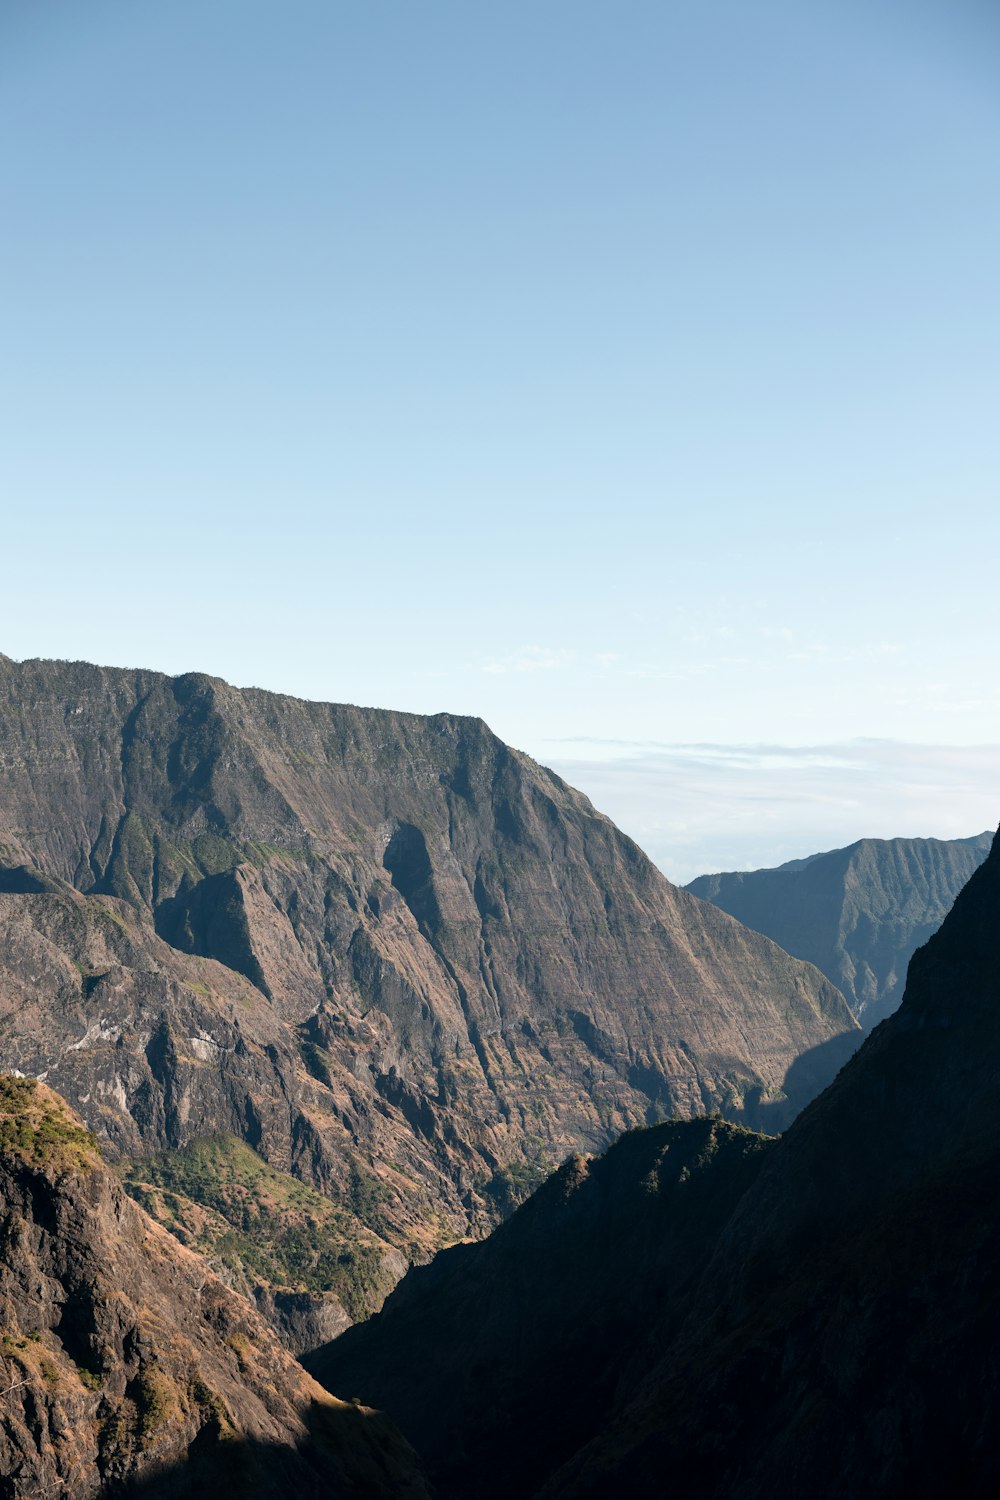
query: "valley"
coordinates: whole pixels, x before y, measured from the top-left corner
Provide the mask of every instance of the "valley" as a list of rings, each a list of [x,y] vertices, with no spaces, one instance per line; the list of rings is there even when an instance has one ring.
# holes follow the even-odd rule
[[[772,871],[704,878],[679,891],[583,796],[470,719],[402,715],[236,690],[215,679],[0,660],[0,1229],[6,1249],[0,1276],[11,1414],[0,1465],[13,1495],[204,1494],[238,1470],[249,1494],[438,1495],[440,1500],[660,1495],[664,1471],[676,1492],[723,1496],[830,1491],[826,1455],[836,1446],[861,1490],[874,1471],[883,1492],[941,1480],[961,1407],[972,1424],[968,1493],[987,1493],[990,1318],[982,1303],[991,1265],[996,860],[989,840],[867,842]],[[931,1428],[926,1366],[948,1326],[962,1357],[941,1353],[955,1394]],[[881,1420],[907,1436],[900,1448],[868,1421],[869,1366],[881,1382]],[[880,1354],[908,1327],[898,1370]]]

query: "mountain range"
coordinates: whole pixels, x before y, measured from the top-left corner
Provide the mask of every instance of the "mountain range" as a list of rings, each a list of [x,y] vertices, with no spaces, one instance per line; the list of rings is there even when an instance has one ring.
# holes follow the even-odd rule
[[[0,659],[0,1069],[0,1362],[5,1383],[0,1480],[11,1497],[206,1496],[235,1486],[245,1495],[458,1500],[814,1496],[992,1496],[1000,1485],[996,1414],[1000,1010],[1000,855],[987,840],[870,842],[760,875],[796,880],[784,917],[824,937],[839,986],[712,904],[671,886],[588,800],[473,721],[307,703],[207,679]],[[905,945],[942,910],[966,860],[973,868],[939,931],[912,955],[904,1000],[865,1040],[845,995],[869,1025],[890,1003]],[[764,907],[783,887],[746,877]]]
[[[990,852],[993,835],[990,831],[967,839],[949,840],[914,838],[864,839],[844,848],[793,861],[773,869],[702,875],[685,888],[726,911],[755,930],[770,937],[787,951],[815,965],[839,988],[866,1031],[870,1030],[897,1007],[902,997],[908,964],[914,952],[937,930],[962,887]]]
[[[432,1479],[451,1500],[515,1494],[555,1500],[701,1495],[716,1500],[760,1500],[772,1495],[989,1496],[999,1489],[996,1271],[1000,1258],[1000,855],[998,848],[970,878],[938,933],[913,956],[903,1005],[874,1032],[826,1091],[777,1139],[754,1135],[719,1119],[672,1122],[625,1136],[599,1160],[573,1159],[484,1243],[456,1247],[408,1274],[378,1315],[306,1361],[320,1379],[383,1405],[418,1442]]]
[[[499,741],[480,720],[310,703],[213,679],[1,658],[0,663],[0,1068],[42,1079],[70,1101],[141,1204],[257,1301],[293,1349],[308,1348],[378,1306],[408,1264],[461,1237],[482,1235],[572,1150],[601,1150],[625,1128],[718,1109],[735,1119],[779,1129],[825,1085],[861,1037],[845,999],[819,972],[697,897],[671,886],[630,839],[555,775]]]

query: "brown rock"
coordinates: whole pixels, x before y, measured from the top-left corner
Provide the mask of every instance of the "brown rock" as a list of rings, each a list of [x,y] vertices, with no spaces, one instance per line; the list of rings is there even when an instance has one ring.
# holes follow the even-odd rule
[[[103,1164],[92,1139],[58,1097],[33,1080],[0,1079],[0,1310],[4,1331],[0,1352],[4,1420],[0,1434],[0,1486],[14,1500],[58,1495],[83,1500],[140,1485],[143,1495],[213,1494],[225,1475],[255,1495],[426,1497],[427,1492],[410,1451],[382,1417],[327,1397],[283,1349],[270,1329],[244,1298],[235,1295],[133,1203]]]
[[[481,1232],[572,1148],[601,1148],[624,1127],[710,1109],[780,1127],[826,1082],[860,1035],[841,995],[813,969],[666,881],[632,842],[557,777],[497,740],[480,720],[410,715],[303,702],[194,675],[174,679],[76,664],[0,661],[0,979],[0,1065],[43,1076],[72,1101],[112,1155],[166,1149],[203,1135],[236,1133],[277,1166],[309,1180],[414,1259],[463,1234]]]

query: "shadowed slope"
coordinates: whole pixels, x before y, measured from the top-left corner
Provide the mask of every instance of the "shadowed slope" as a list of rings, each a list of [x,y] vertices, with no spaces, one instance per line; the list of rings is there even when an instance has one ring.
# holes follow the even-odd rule
[[[973,875],[938,934],[913,957],[904,1003],[776,1146],[719,1241],[688,1322],[634,1394],[620,1418],[544,1492],[551,1497],[652,1496],[688,1493],[754,1499],[779,1492],[825,1495],[994,1495],[1000,1485],[1000,1448],[994,1419],[1000,1391],[995,1353],[1000,1334],[996,1288],[1000,1254],[1000,850]]]
[[[717,1119],[669,1123],[625,1135],[599,1160],[574,1156],[484,1243],[455,1246],[408,1275],[377,1316],[306,1358],[306,1364],[329,1389],[342,1388],[388,1410],[415,1444],[442,1494],[489,1500],[528,1494],[613,1411],[617,1392],[646,1340],[651,1310],[669,1298],[678,1309],[701,1268],[702,1251],[758,1172],[768,1140]]]
[[[1000,1440],[997,1436],[1000,1232],[1000,849],[973,876],[937,935],[913,958],[905,1001],[780,1140],[731,1136],[719,1121],[677,1123],[627,1137],[598,1163],[572,1162],[487,1242],[445,1254],[401,1284],[379,1317],[313,1358],[315,1370],[383,1397],[425,1448],[430,1466],[454,1500],[490,1495],[537,1493],[546,1500],[668,1500],[697,1494],[711,1500],[762,1500],[775,1495],[994,1495],[1000,1487]],[[462,1364],[482,1370],[490,1399],[480,1409],[460,1384]],[[718,1148],[685,1157],[700,1133]],[[581,1432],[584,1446],[551,1471]]]

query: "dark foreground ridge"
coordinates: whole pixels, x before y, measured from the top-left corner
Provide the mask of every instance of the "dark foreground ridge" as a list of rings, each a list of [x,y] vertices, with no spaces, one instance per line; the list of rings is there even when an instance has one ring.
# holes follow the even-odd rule
[[[556,776],[500,742],[480,720],[308,703],[207,678],[0,659],[0,1067],[47,1079],[82,1116],[111,1160],[127,1160],[130,1191],[193,1247],[229,1256],[228,1272],[257,1297],[293,1348],[306,1349],[377,1305],[409,1263],[464,1235],[482,1235],[572,1150],[601,1150],[624,1129],[706,1110],[779,1129],[829,1080],[860,1034],[841,995],[816,970],[666,881],[632,842]],[[337,1208],[318,1243],[293,1178],[322,1194]],[[261,1228],[280,1219],[280,1254],[261,1253]]]
[[[895,1010],[902,999],[909,959],[937,930],[961,889],[989,853],[994,836],[989,832],[970,838],[954,840],[899,838],[890,840],[864,839],[846,848],[820,854],[773,869],[705,875],[690,883],[685,889],[713,903],[796,956],[816,965],[841,991],[867,1032]]]
[[[702,1269],[704,1246],[713,1240],[762,1165],[769,1139],[716,1118],[664,1124],[624,1135],[601,1159],[573,1156],[488,1241],[453,1247],[406,1277],[376,1319],[347,1333],[305,1361],[324,1385],[348,1389],[391,1411],[414,1440],[443,1493],[489,1500],[532,1494],[541,1479],[569,1457],[615,1412],[619,1388],[641,1368],[652,1313],[671,1307],[675,1320]]]
[[[992,1496],[1000,1492],[1000,1437],[997,1433],[1000,1236],[1000,849],[972,877],[938,934],[914,956],[904,1001],[781,1140],[762,1141],[717,1122],[692,1121],[628,1137],[597,1163],[572,1162],[486,1243],[454,1250],[406,1278],[378,1317],[312,1358],[314,1369],[363,1397],[384,1389],[388,1408],[423,1447],[431,1475],[452,1500],[517,1493],[552,1500],[667,1500],[696,1494],[714,1500],[758,1500],[779,1496]],[[462,1368],[470,1381],[480,1377],[509,1423],[501,1440],[488,1400],[481,1410],[462,1388]]]

